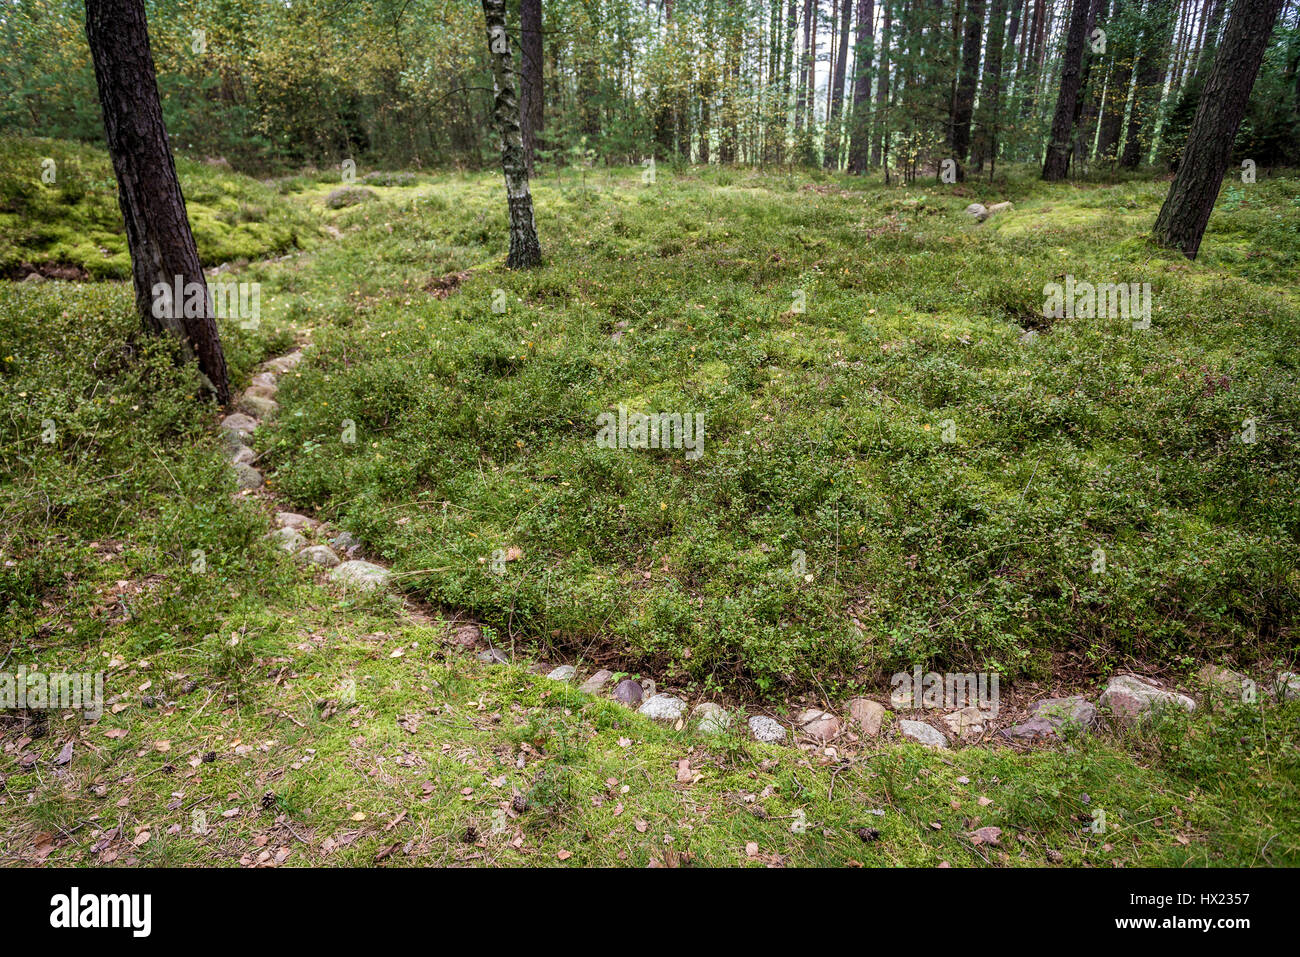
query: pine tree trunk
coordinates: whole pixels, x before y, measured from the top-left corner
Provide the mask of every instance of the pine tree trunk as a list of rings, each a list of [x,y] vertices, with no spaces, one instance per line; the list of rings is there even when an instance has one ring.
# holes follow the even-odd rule
[[[882,0],[882,27],[881,50],[878,69],[875,116],[872,140],[872,166],[881,165],[884,141],[888,134],[886,125],[890,92],[890,47],[892,23],[891,18],[891,0]]]
[[[968,0],[960,72],[953,103],[951,145],[957,164],[958,179],[965,179],[965,165],[970,151],[971,127],[980,61],[981,43],[983,34],[985,5],[984,0]]]
[[[869,161],[871,132],[868,114],[870,102],[874,36],[873,30],[875,13],[874,0],[857,0],[855,48],[855,73],[853,87],[850,144],[848,165],[849,173],[864,174]]]
[[[542,10],[541,0],[520,0],[521,70],[520,105],[521,135],[528,172],[532,174],[534,167],[535,153],[544,125],[543,58]]]
[[[502,165],[508,200],[510,237],[507,267],[513,269],[537,266],[541,261],[541,251],[535,228],[527,165],[525,160],[520,125],[520,110],[515,90],[516,71],[513,67],[509,36],[506,30],[506,0],[482,0],[495,90],[493,120],[501,142]]]
[[[1247,108],[1249,97],[1275,22],[1286,0],[1236,0],[1191,126],[1180,166],[1153,228],[1157,243],[1180,250],[1190,259],[1196,257],[1228,163],[1236,133]]]
[[[852,5],[850,0],[842,0],[842,5],[838,36],[838,47],[833,74],[831,95],[824,138],[823,167],[829,170],[838,170],[839,162],[842,130],[841,125],[848,53],[848,40]]]
[[[996,125],[1003,87],[1003,59],[1005,44],[1007,0],[993,0],[988,19],[985,48],[984,68],[981,82],[979,115],[972,146],[972,164],[976,170],[982,170],[985,159],[993,157],[996,152],[997,134]],[[1016,0],[1012,15],[1013,30],[1018,27],[1021,0]]]
[[[109,152],[112,159],[131,260],[136,304],[147,332],[177,336],[186,359],[197,357],[199,369],[220,404],[231,401],[229,378],[211,301],[190,226],[162,115],[149,40],[143,0],[86,0],[86,31],[93,62]],[[171,308],[158,310],[171,315],[155,316],[153,289],[159,284],[175,289],[178,281],[184,291],[201,285],[205,305],[200,316],[187,316],[184,302],[170,301]]]
[[[1061,72],[1059,92],[1043,172],[1043,180],[1058,181],[1066,178],[1069,166],[1073,129],[1083,72],[1083,52],[1085,40],[1089,31],[1089,16],[1093,0],[1072,0],[1070,17]]]
[[[1147,12],[1141,50],[1136,70],[1136,83],[1123,152],[1119,165],[1129,169],[1136,169],[1151,148],[1150,137],[1160,105],[1167,49],[1170,43],[1170,0],[1151,0]]]

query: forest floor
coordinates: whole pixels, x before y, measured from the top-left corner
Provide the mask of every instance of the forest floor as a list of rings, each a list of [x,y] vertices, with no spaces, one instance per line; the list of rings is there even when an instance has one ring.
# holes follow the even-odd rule
[[[996,743],[939,752],[886,736],[796,749],[661,724],[528,669],[524,657],[652,678],[684,695],[775,714],[889,693],[888,674],[913,666],[1002,673],[1009,697],[1096,690],[1117,670],[1153,675],[1182,688],[1204,661],[1262,676],[1293,667],[1296,571],[1300,179],[1226,187],[1196,264],[1156,251],[1144,240],[1165,186],[1147,179],[1046,187],[1026,176],[985,184],[892,186],[812,173],[610,170],[547,174],[534,185],[546,266],[507,274],[501,185],[496,175],[422,174],[402,185],[358,182],[373,198],[331,210],[337,172],[263,183],[182,161],[191,217],[227,224],[243,258],[216,278],[261,284],[261,322],[221,329],[234,376],[242,388],[260,361],[308,343],[307,360],[280,381],[278,415],[256,435],[266,489],[238,494],[210,409],[192,401],[193,375],[140,335],[123,282],[0,281],[0,601],[4,667],[105,673],[105,714],[6,713],[0,721],[0,833],[5,863],[779,865],[1262,865],[1300,862],[1298,702],[1221,703],[1028,751]],[[22,140],[3,149],[30,161],[32,176],[0,178],[4,271],[121,278],[122,239],[107,228],[87,247],[65,223],[111,219],[112,181],[101,155],[64,144]],[[308,513],[360,539],[363,555],[394,568],[398,593],[350,593],[299,567],[268,539],[275,507]],[[595,448],[598,414],[618,408],[706,415],[703,455]],[[1135,331],[1127,317],[1042,319],[1045,283],[1151,282],[1151,329]],[[457,625],[468,618],[522,664],[489,666],[457,646]],[[42,155],[78,170],[67,192],[37,185]],[[196,228],[205,263],[227,262],[232,237]],[[977,224],[962,209],[1006,199],[1014,208]],[[1000,827],[997,844],[970,835]]]

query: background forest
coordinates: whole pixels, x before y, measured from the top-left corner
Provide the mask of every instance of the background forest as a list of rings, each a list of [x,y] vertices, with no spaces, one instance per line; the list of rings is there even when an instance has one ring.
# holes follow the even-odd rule
[[[1052,119],[1072,6],[1069,0],[546,0],[512,2],[508,20],[522,59],[524,126],[544,162],[621,164],[640,161],[820,166],[857,172],[883,166],[905,178],[933,170],[936,157],[961,154],[977,172],[1001,162],[1040,161]],[[469,0],[153,0],[146,4],[167,125],[175,147],[258,173],[354,159],[385,167],[485,166],[497,148],[488,122],[492,92],[480,5]],[[1226,0],[1091,0],[1071,159],[1073,176],[1098,168],[1176,165],[1226,19]],[[8,2],[0,16],[0,131],[96,141],[103,137],[80,0]],[[1288,0],[1276,25],[1235,150],[1265,167],[1300,163],[1300,4]]]

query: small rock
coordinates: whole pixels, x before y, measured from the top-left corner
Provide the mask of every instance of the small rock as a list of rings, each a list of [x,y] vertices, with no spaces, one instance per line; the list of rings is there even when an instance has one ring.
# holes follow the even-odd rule
[[[242,490],[254,490],[263,486],[264,480],[260,471],[245,463],[236,463],[234,467],[238,488]]]
[[[477,655],[478,660],[487,664],[506,664],[510,661],[508,657],[502,650],[495,648],[481,650]]]
[[[265,536],[286,552],[294,553],[308,544],[306,538],[295,529],[290,527],[284,527],[276,530]]]
[[[686,712],[686,703],[679,698],[666,694],[656,694],[641,705],[637,712],[655,720],[672,722],[682,717]]]
[[[965,213],[973,217],[978,222],[982,222],[988,217],[989,213],[988,209],[980,203],[972,203],[965,208]]]
[[[289,372],[296,368],[303,358],[303,350],[296,350],[287,354],[262,363],[261,369],[280,374]]]
[[[870,699],[860,697],[852,699],[849,703],[850,716],[857,725],[863,734],[869,737],[876,737],[880,732],[884,716],[889,712],[882,705]]]
[[[248,415],[239,412],[235,412],[222,419],[219,428],[225,431],[232,432],[242,440],[249,439],[258,426],[257,421]]]
[[[1177,707],[1189,712],[1195,710],[1195,702],[1189,697],[1164,690],[1145,680],[1133,675],[1122,675],[1113,677],[1099,699],[1100,706],[1110,709],[1113,719],[1122,724],[1130,724],[1146,718],[1155,710],[1166,707]]]
[[[260,419],[271,419],[279,409],[279,405],[274,400],[246,393],[237,401],[236,408]]]
[[[778,722],[768,716],[753,716],[748,721],[748,726],[753,737],[758,741],[770,743],[777,743],[785,741],[787,736],[786,729]]]
[[[1281,672],[1277,678],[1277,685],[1278,693],[1286,700],[1292,700],[1300,698],[1300,676],[1292,672]]]
[[[278,512],[274,515],[276,523],[283,528],[298,529],[313,529],[320,525],[317,521],[301,514],[289,512]]]
[[[451,636],[451,640],[456,644],[464,648],[474,648],[480,641],[482,636],[481,631],[476,625],[470,623],[457,626]]]
[[[340,565],[340,560],[337,554],[328,546],[319,544],[307,547],[298,552],[297,560],[302,563],[331,568]]]
[[[372,563],[360,560],[344,562],[333,569],[330,576],[332,580],[344,585],[369,590],[384,586],[390,578],[389,570]]]
[[[1197,678],[1204,687],[1217,696],[1240,701],[1246,700],[1248,690],[1254,687],[1252,679],[1243,674],[1208,663],[1197,672]]]
[[[348,531],[343,531],[337,536],[329,541],[335,548],[342,550],[347,550],[359,546],[360,542],[352,535]]]
[[[1026,329],[1018,338],[1019,343],[1023,345],[1029,345],[1035,342],[1039,335],[1036,329]]]
[[[839,733],[841,726],[840,719],[830,713],[816,709],[809,709],[802,712],[796,720],[800,735],[818,742],[826,742],[834,738]]]
[[[945,715],[941,718],[945,724],[955,735],[964,740],[977,738],[984,733],[986,715],[978,708],[969,706]]]
[[[233,465],[250,465],[255,457],[255,451],[240,441],[231,451],[231,460]]]
[[[929,747],[941,749],[947,749],[949,745],[947,738],[937,729],[923,722],[911,720],[899,720],[898,725],[900,733],[906,738]]]
[[[251,385],[257,387],[274,391],[278,389],[276,376],[269,372],[261,372],[254,375],[251,380]]]
[[[550,680],[569,682],[576,674],[576,667],[566,664],[558,666],[549,672],[546,677]]]
[[[1097,708],[1080,695],[1071,697],[1046,699],[1035,703],[1030,710],[1030,716],[1025,722],[1011,727],[1002,732],[1005,736],[1016,740],[1027,741],[1058,736],[1067,730],[1088,731],[1097,725]]]
[[[278,389],[275,385],[268,386],[255,384],[251,384],[244,392],[244,395],[270,400],[274,400]]]
[[[580,691],[590,694],[598,694],[603,688],[613,677],[613,673],[605,669],[600,669],[583,682],[580,686]]]
[[[697,727],[700,732],[707,734],[717,734],[725,732],[730,726],[732,722],[732,715],[720,706],[712,702],[703,702],[692,709],[691,716],[698,721]]]
[[[630,679],[625,679],[616,686],[614,693],[614,698],[629,707],[636,707],[640,702],[643,696],[643,689],[639,683]]]

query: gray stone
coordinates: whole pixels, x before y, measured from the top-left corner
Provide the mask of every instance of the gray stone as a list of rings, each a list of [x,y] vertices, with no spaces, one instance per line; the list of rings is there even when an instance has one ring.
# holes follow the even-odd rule
[[[986,714],[977,707],[969,706],[944,715],[941,719],[953,734],[964,740],[971,740],[979,737],[984,733],[986,718]]]
[[[1294,700],[1300,697],[1300,676],[1292,672],[1281,672],[1277,678],[1277,691],[1286,700]]]
[[[298,562],[330,568],[340,565],[340,558],[329,546],[317,544],[303,549],[297,554]]]
[[[852,699],[849,703],[850,716],[857,725],[863,734],[869,737],[876,737],[880,732],[884,716],[889,712],[882,705],[870,699],[860,697]]]
[[[546,677],[550,680],[569,682],[576,674],[576,667],[566,664],[558,666],[549,672]]]
[[[275,515],[275,520],[278,525],[284,528],[299,529],[313,529],[320,525],[317,521],[301,514],[290,512],[278,511]]]
[[[279,408],[278,403],[271,399],[245,393],[238,401],[236,407],[241,411],[261,419],[268,419],[273,417]]]
[[[496,648],[490,648],[478,652],[477,655],[478,660],[487,664],[505,664],[509,662],[508,656],[502,651]]]
[[[250,439],[258,426],[257,420],[243,413],[235,412],[222,419],[219,427],[223,430],[233,433],[242,440]]]
[[[724,733],[730,726],[732,722],[732,715],[720,706],[712,702],[704,702],[692,709],[691,716],[698,721],[697,727],[700,732],[707,734],[717,734]]]
[[[1112,678],[1100,697],[1099,704],[1105,708],[1109,708],[1113,719],[1122,724],[1130,724],[1146,718],[1154,711],[1167,707],[1177,707],[1189,712],[1195,710],[1195,702],[1187,696],[1164,690],[1145,680],[1132,675],[1121,675]]]
[[[254,450],[240,442],[231,451],[232,455],[231,458],[232,464],[238,465],[242,464],[251,465],[256,456]]]
[[[1019,336],[1018,340],[1020,344],[1027,345],[1033,344],[1039,336],[1039,333],[1034,329],[1027,329]]]
[[[986,210],[987,218],[1002,212],[1007,211],[1013,208],[1013,202],[1006,201],[989,205]]]
[[[643,689],[639,683],[630,679],[625,679],[616,686],[614,693],[614,698],[629,707],[636,707],[640,702],[643,696]]]
[[[747,723],[751,733],[756,740],[768,743],[776,743],[785,742],[787,735],[786,729],[779,723],[770,717],[762,716],[750,717]]]
[[[234,467],[238,488],[242,490],[255,490],[263,486],[264,480],[260,471],[245,463],[236,463]]]
[[[598,694],[613,677],[613,672],[602,668],[585,680],[580,686],[580,690],[589,694]]]
[[[986,207],[979,203],[972,203],[965,208],[965,213],[973,217],[978,222],[982,222],[988,217],[989,213]]]
[[[273,385],[268,386],[253,384],[244,391],[243,395],[247,397],[253,397],[274,400],[277,392],[277,387]]]
[[[926,746],[939,749],[947,749],[949,745],[948,740],[942,732],[928,724],[918,721],[904,719],[898,722],[899,731],[906,738]]]
[[[346,550],[360,545],[359,541],[347,531],[343,531],[337,536],[329,541],[333,546],[339,549]]]
[[[284,527],[276,530],[265,536],[286,552],[294,553],[305,547],[308,543],[306,538],[294,528]]]
[[[273,392],[278,389],[276,376],[270,372],[261,372],[254,375],[251,380],[251,385],[270,390]]]
[[[372,563],[360,560],[354,560],[341,563],[331,571],[331,579],[346,586],[369,590],[382,587],[389,582],[390,574],[388,570]]]
[[[361,187],[341,187],[330,192],[325,201],[325,205],[331,209],[338,209],[378,199],[378,194],[371,190]]]
[[[1080,695],[1061,698],[1045,699],[1035,703],[1030,710],[1030,717],[1024,722],[1008,728],[1001,733],[1014,740],[1029,741],[1060,736],[1069,731],[1090,731],[1097,725],[1098,715],[1096,707]]]
[[[672,722],[681,718],[686,712],[686,703],[679,698],[666,694],[657,694],[644,702],[638,710],[639,713],[655,720]]]
[[[263,362],[260,368],[264,370],[279,374],[284,374],[296,368],[303,358],[303,351],[299,349],[285,355]]]
[[[1208,663],[1197,672],[1197,677],[1202,686],[1216,696],[1238,701],[1254,700],[1255,683],[1246,675]]]
[[[841,723],[839,718],[827,712],[816,709],[807,709],[798,716],[796,722],[800,735],[811,740],[824,743],[831,740],[838,735],[841,728]]]

